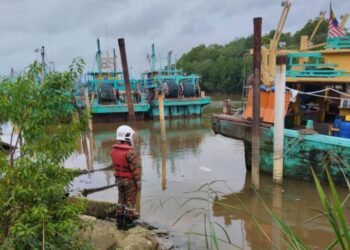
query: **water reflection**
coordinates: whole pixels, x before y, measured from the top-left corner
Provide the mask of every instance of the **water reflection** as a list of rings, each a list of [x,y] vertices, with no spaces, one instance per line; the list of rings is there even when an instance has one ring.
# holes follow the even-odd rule
[[[277,188],[272,185],[272,176],[261,175],[259,197],[251,188],[251,178],[250,173],[246,174],[243,143],[213,133],[211,129],[210,117],[206,114],[203,118],[170,120],[165,121],[167,136],[166,144],[161,142],[159,121],[145,121],[137,122],[136,126],[138,137],[135,144],[137,150],[141,155],[143,170],[141,193],[138,197],[137,210],[142,206],[141,218],[156,225],[167,225],[173,230],[184,232],[191,230],[203,234],[203,217],[186,216],[174,225],[172,224],[186,211],[200,207],[207,209],[212,221],[223,226],[230,237],[233,244],[246,249],[270,249],[271,245],[265,238],[252,219],[251,214],[257,217],[261,227],[277,248],[284,248],[282,235],[264,207],[264,203],[289,223],[295,231],[310,247],[318,249],[323,248],[334,238],[328,222],[322,218],[307,223],[303,221],[317,214],[316,210],[321,210],[321,205],[313,183],[285,179],[283,188]],[[68,167],[87,168],[93,150],[93,169],[99,169],[107,166],[111,163],[110,153],[115,140],[115,132],[120,123],[94,123],[93,128],[92,139],[88,136],[80,141],[75,154],[64,164]],[[114,182],[113,170],[96,172],[78,177],[73,181],[73,188],[94,188],[108,185]],[[205,202],[193,200],[181,207],[181,204],[196,194],[187,192],[200,188],[204,183],[209,183],[215,180],[226,180],[214,184],[212,188],[227,195],[217,196],[216,203],[209,205]],[[92,199],[111,201],[115,202],[117,198],[117,188],[113,188],[87,196]],[[220,238],[225,239],[225,234],[220,227],[215,227]],[[346,189],[340,189],[339,194],[344,198],[347,193]],[[232,246],[222,243],[221,249],[232,249]],[[345,211],[349,211],[349,203],[345,205]]]
[[[167,186],[166,174],[166,170],[167,154],[167,145],[166,141],[164,142],[162,142],[161,145],[162,162],[162,189],[163,191],[166,190]]]
[[[318,249],[322,249],[329,244],[334,239],[334,235],[327,220],[323,217],[317,219],[310,222],[305,222],[310,218],[318,214],[318,211],[322,211],[322,207],[318,198],[315,188],[312,183],[286,179],[284,187],[272,185],[272,176],[260,175],[261,187],[257,194],[252,190],[250,176],[247,174],[245,186],[240,192],[229,194],[215,200],[212,208],[214,216],[224,218],[223,222],[227,226],[233,225],[235,221],[243,223],[243,236],[246,243],[241,246],[248,246],[253,249],[266,249],[271,248],[272,243],[278,249],[282,249],[287,248],[283,242],[286,240],[277,223],[272,218],[265,206],[272,210],[275,214],[283,219],[310,248]],[[339,193],[342,198],[345,198],[348,190],[340,188]],[[263,234],[263,231],[271,241],[270,243]],[[350,220],[350,216],[347,212],[347,219]],[[253,222],[255,217],[258,223]],[[348,207],[350,203],[347,201]]]

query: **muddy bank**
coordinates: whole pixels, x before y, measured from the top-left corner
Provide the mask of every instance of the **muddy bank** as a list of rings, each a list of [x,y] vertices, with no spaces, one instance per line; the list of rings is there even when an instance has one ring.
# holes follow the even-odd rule
[[[116,229],[115,222],[111,220],[106,220],[98,219],[95,217],[84,215],[80,218],[92,225],[90,230],[82,231],[80,236],[82,239],[86,239],[90,238],[92,243],[92,249],[106,250],[113,249],[143,250],[156,250],[171,249],[173,244],[169,243],[165,243],[158,239],[157,232],[138,226],[127,231],[120,231]]]
[[[122,249],[137,250],[146,249],[166,250],[174,248],[173,242],[169,238],[169,234],[167,231],[161,230],[145,222],[141,221],[138,222],[139,225],[126,231],[117,230],[115,219],[114,220],[115,215],[116,203],[104,202],[91,200],[79,197],[70,197],[71,202],[83,202],[85,206],[84,216],[83,214],[80,219],[89,225],[87,229],[80,232],[80,237],[82,240],[90,238],[92,243],[92,249],[99,249],[103,250],[116,249]]]

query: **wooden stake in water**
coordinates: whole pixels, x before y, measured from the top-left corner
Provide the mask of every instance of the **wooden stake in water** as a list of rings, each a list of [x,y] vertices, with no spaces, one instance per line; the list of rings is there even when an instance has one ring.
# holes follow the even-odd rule
[[[87,130],[89,141],[89,153],[88,162],[88,166],[87,166],[89,171],[93,170],[94,155],[93,152],[93,135],[92,121],[90,118],[88,121],[88,132]],[[85,104],[86,108],[90,113],[90,100],[87,86],[84,90]]]
[[[166,133],[165,128],[164,111],[164,102],[163,95],[160,91],[158,94],[159,116],[160,123],[161,135],[161,140],[162,142],[166,142]]]
[[[122,64],[124,81],[126,95],[127,99],[128,111],[128,116],[129,120],[134,121],[135,121],[135,114],[133,104],[131,89],[130,82],[128,67],[126,53],[125,47],[125,43],[123,38],[119,38],[118,41],[118,43],[120,51],[120,55]]]
[[[275,78],[275,96],[274,119],[274,138],[273,169],[273,182],[277,184],[283,184],[283,160],[284,126],[285,100],[285,92],[286,70],[286,61],[284,57],[279,57],[277,60],[277,64]]]
[[[252,174],[252,184],[255,189],[259,189],[259,177],[260,155],[260,78],[261,56],[261,28],[262,18],[258,17],[259,18],[254,18],[254,43],[253,66],[253,111],[252,134],[252,170],[251,168]]]

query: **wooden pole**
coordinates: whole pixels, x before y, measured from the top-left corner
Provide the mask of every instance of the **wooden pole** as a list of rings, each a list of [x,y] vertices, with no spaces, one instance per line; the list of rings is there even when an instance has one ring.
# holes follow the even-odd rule
[[[258,17],[254,19],[254,45],[253,68],[253,79],[254,77],[253,86],[253,113],[252,136],[252,180],[252,184],[255,189],[259,189],[259,176],[260,154],[260,78],[261,56],[261,28],[262,18]]]
[[[89,155],[87,163],[88,163],[88,169],[90,172],[93,168],[94,157],[93,150],[93,135],[92,121],[90,118],[88,121],[88,128],[89,146],[89,150],[88,148]],[[86,108],[90,113],[90,101],[89,96],[88,89],[86,86],[84,92],[85,100],[85,104]]]
[[[118,44],[119,46],[121,59],[123,71],[124,80],[125,88],[127,99],[128,110],[129,120],[134,121],[135,121],[135,114],[132,99],[131,89],[130,84],[128,68],[126,53],[125,47],[125,43],[123,38],[119,38],[118,40]]]
[[[277,64],[275,78],[275,96],[274,119],[274,138],[273,169],[273,182],[277,184],[283,184],[283,157],[284,135],[284,125],[285,103],[285,93],[286,71],[286,57],[277,57]]]
[[[160,126],[161,132],[161,139],[162,143],[165,142],[166,142],[166,133],[165,128],[164,111],[164,105],[163,96],[162,92],[159,91],[158,93],[158,97],[159,113]]]

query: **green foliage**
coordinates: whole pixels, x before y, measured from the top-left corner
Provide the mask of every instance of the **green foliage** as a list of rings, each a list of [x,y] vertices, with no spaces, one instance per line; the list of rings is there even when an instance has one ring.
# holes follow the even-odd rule
[[[223,93],[240,93],[242,89],[243,84],[252,73],[252,60],[251,56],[246,56],[253,45],[253,36],[237,39],[225,45],[218,45],[216,44],[207,46],[203,45],[199,45],[183,55],[178,61],[177,66],[183,68],[186,73],[198,73],[201,77],[201,86],[205,91]],[[313,30],[317,24],[318,20],[309,20],[304,27],[293,35],[290,33],[282,33],[280,41],[286,43],[288,49],[298,49],[300,46],[300,39],[302,35],[311,35]],[[312,42],[316,44],[322,43],[326,41],[328,24],[325,19],[321,24],[317,34]],[[275,31],[273,30],[266,34],[262,38],[262,42],[264,46],[269,47],[270,39],[272,39]]]
[[[1,153],[0,160],[0,219],[0,248],[9,249],[37,249],[41,248],[54,249],[74,249],[81,248],[82,244],[78,239],[78,230],[82,226],[78,217],[84,206],[78,203],[71,204],[66,200],[66,195],[73,176],[62,168],[62,162],[74,151],[74,142],[84,129],[88,115],[74,108],[74,102],[73,87],[81,73],[84,62],[80,59],[75,59],[67,72],[50,72],[41,82],[37,81],[42,68],[36,61],[20,76],[12,82],[8,79],[4,79],[0,84],[0,122],[10,122],[13,126],[11,143],[21,150],[12,150],[8,157]]]
[[[330,195],[328,197],[316,174],[312,168],[311,169],[315,184],[321,203],[323,207],[323,211],[319,216],[325,216],[328,220],[331,226],[336,238],[330,242],[330,244],[324,249],[333,249],[334,247],[338,247],[341,249],[350,249],[350,229],[347,223],[344,212],[343,206],[345,202],[349,197],[349,194],[341,204],[341,202],[330,174],[328,168],[325,168],[326,173],[330,191]],[[309,249],[307,245],[301,240],[287,223],[280,217],[275,213],[265,204],[265,208],[271,216],[287,240],[283,242],[287,249]],[[350,183],[346,176],[344,173],[344,177],[347,183]],[[262,231],[261,232],[265,233],[262,228],[258,228]],[[350,186],[348,186],[349,190],[350,192]]]
[[[350,236],[349,227],[347,224],[342,206],[338,195],[331,177],[328,169],[326,168],[327,179],[329,183],[331,194],[329,198],[326,195],[313,169],[312,168],[312,173],[321,202],[323,206],[324,212],[330,223],[335,234],[336,238],[326,249],[332,249],[337,243],[343,249],[350,249]]]

